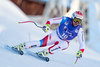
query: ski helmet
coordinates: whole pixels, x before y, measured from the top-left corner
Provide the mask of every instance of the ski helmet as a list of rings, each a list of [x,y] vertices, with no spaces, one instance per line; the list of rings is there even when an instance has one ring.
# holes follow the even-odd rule
[[[75,11],[72,15],[73,20],[75,18],[79,18],[77,19],[83,20],[83,16],[82,12],[78,11]]]

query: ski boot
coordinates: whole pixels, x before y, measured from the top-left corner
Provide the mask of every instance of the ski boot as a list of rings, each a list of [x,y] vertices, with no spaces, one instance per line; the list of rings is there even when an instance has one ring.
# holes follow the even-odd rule
[[[25,43],[22,44],[21,42],[21,44],[13,47],[11,48],[14,48],[18,50],[22,50],[25,49]]]
[[[43,57],[48,55],[49,54],[50,54],[48,50],[46,49],[44,50],[36,53],[39,54],[37,55],[43,56]]]

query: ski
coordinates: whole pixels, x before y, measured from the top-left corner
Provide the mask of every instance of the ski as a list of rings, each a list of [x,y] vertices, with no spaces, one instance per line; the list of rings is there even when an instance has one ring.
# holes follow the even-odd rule
[[[13,47],[11,47],[7,45],[6,44],[6,48],[9,49],[9,50],[21,55],[22,55],[25,53],[21,50],[19,50]]]
[[[25,53],[34,57],[41,60],[48,62],[49,62],[49,58],[47,57],[43,57],[45,56],[40,55],[37,53],[27,50],[25,50]],[[6,49],[12,52],[16,53],[20,55],[23,55],[24,53],[22,50],[19,50],[13,47],[6,45]]]
[[[36,52],[37,56],[38,56],[42,59],[46,61],[47,63],[49,60],[49,58],[47,57],[43,57],[45,56],[40,55],[37,53]]]
[[[13,47],[10,48],[19,54],[22,55],[25,53],[21,50],[19,50]]]
[[[32,56],[38,59],[45,60],[43,61],[49,62],[49,58],[48,57],[44,57],[44,56],[38,54],[31,51],[28,51],[27,49],[27,53]]]

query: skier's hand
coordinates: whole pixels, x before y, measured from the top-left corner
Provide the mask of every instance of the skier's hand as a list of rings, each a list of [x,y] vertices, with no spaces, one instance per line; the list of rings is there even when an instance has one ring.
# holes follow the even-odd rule
[[[49,24],[45,24],[47,25],[43,26],[42,30],[45,32],[46,32],[50,29],[50,25]]]
[[[77,53],[76,58],[82,58],[82,51],[80,49]]]

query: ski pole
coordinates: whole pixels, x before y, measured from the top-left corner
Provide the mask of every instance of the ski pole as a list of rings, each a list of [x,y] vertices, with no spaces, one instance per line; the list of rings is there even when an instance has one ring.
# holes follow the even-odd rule
[[[77,57],[76,60],[74,64],[76,64],[78,59]]]
[[[18,22],[19,24],[22,23],[30,23],[28,22],[34,23],[37,27],[42,28],[42,27],[37,25],[36,22],[32,21],[25,21],[23,22]]]

